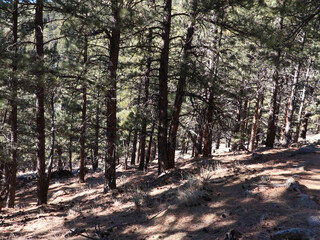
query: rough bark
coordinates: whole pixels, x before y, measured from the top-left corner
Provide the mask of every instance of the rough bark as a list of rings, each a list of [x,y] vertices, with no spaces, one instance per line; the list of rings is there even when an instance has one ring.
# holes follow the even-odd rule
[[[190,15],[190,21],[187,30],[186,39],[184,44],[183,51],[182,62],[180,68],[180,75],[177,87],[174,105],[173,106],[173,110],[171,119],[171,123],[169,131],[168,148],[168,168],[175,168],[175,154],[177,137],[177,133],[179,124],[179,120],[184,94],[184,90],[188,73],[188,64],[192,48],[192,43],[196,21],[195,21],[197,9],[197,5],[196,1],[192,1],[193,7],[192,11]]]
[[[92,167],[93,171],[96,171],[98,167],[98,163],[99,145],[99,141],[100,123],[100,111],[99,98],[99,94],[100,92],[98,87],[97,92],[97,99],[95,124],[94,129],[95,127],[95,134],[93,150]]]
[[[206,111],[206,118],[203,129],[203,157],[207,157],[207,156],[211,155],[212,151],[212,130],[213,112],[213,89],[210,89],[209,100],[208,99],[209,102]]]
[[[279,112],[279,104],[277,100],[278,100],[279,88],[280,88],[279,83],[279,79],[280,63],[278,63],[276,68],[274,71],[272,79],[273,83],[272,95],[271,99],[269,115],[268,119],[267,132],[266,147],[268,147],[273,148],[276,135],[276,122],[277,116]],[[277,60],[280,61],[281,52],[282,51],[278,50],[277,55]]]
[[[312,114],[308,112],[306,112],[302,121],[301,137],[304,141],[306,138],[308,123],[310,116],[312,116]]]
[[[116,114],[117,108],[116,96],[117,80],[117,71],[119,55],[120,45],[120,13],[119,0],[112,0],[111,5],[113,17],[113,23],[110,40],[110,50],[109,48],[110,61],[108,69],[109,71],[109,88],[106,93],[107,105],[107,138],[106,147],[105,170],[105,176],[106,180],[105,191],[109,188],[114,190],[116,187],[116,174],[115,170],[116,160],[116,154],[117,124]]]
[[[292,124],[294,108],[296,94],[296,90],[301,68],[301,63],[298,63],[298,64],[295,70],[295,73],[291,90],[290,98],[288,106],[288,112],[286,121],[284,137],[282,145],[287,146],[291,143],[292,135]]]
[[[246,127],[248,119],[247,117],[248,113],[248,97],[246,97],[245,100],[243,108],[242,108],[243,110],[241,114],[241,118],[240,133],[239,149],[242,150],[246,149],[245,148],[245,143],[246,131]]]
[[[80,156],[79,177],[79,181],[83,183],[84,181],[85,183],[85,152],[86,132],[86,125],[87,119],[86,121],[87,115],[86,117],[87,107],[87,83],[83,81],[82,92],[82,101],[83,99],[82,106],[82,116],[81,125],[80,146]],[[87,53],[88,49],[88,41],[87,36],[85,36],[84,41],[84,49],[83,60],[84,74],[85,76],[87,66],[86,66],[88,55]]]
[[[277,129],[276,122],[279,111],[279,104],[278,100],[279,90],[280,86],[279,85],[280,75],[279,77],[280,71],[280,65],[282,53],[282,49],[278,46],[276,50],[275,63],[275,68],[272,77],[272,81],[273,85],[272,90],[272,96],[270,100],[270,107],[268,121],[267,130],[266,147],[268,147],[273,148]],[[282,32],[283,26],[283,16],[281,12],[279,19],[278,30]],[[286,0],[282,0],[282,8],[285,8],[286,2]]]
[[[215,64],[214,65],[210,67],[213,71],[213,82],[212,82],[210,87],[209,88],[209,96],[207,109],[206,116],[206,121],[204,125],[203,142],[204,140],[203,155],[205,157],[211,155],[212,151],[212,130],[213,126],[214,100],[214,88],[213,86],[216,80],[218,71],[219,59],[219,52],[220,50],[223,33],[223,28],[220,28],[220,30],[218,40],[216,46],[215,45],[216,54],[211,62],[211,64]]]
[[[152,150],[153,137],[155,126],[155,121],[153,121],[151,131],[149,140],[148,147],[146,155],[146,159],[145,168],[146,171],[148,167],[150,162],[150,158],[152,161],[152,154],[151,150]]]
[[[168,73],[169,53],[171,22],[171,16],[172,0],[164,0],[164,6],[162,36],[162,45],[160,58],[159,79],[159,94],[158,109],[159,113],[158,136],[158,161],[159,167],[158,172],[160,173],[169,168],[169,165],[167,149],[168,144],[167,140],[168,124],[168,112],[167,114],[168,106]]]
[[[152,62],[151,55],[151,46],[153,37],[152,30],[152,29],[149,30],[148,39],[148,55],[146,67],[145,79],[144,88],[143,109],[146,109],[148,104],[149,96],[150,75],[151,71],[151,60]],[[145,154],[146,140],[146,136],[147,130],[146,132],[147,124],[147,117],[145,113],[144,112],[142,119],[141,129],[140,142],[141,146],[140,147],[140,155],[139,170],[143,170],[145,167]]]
[[[138,130],[136,127],[134,130],[133,143],[131,157],[131,163],[130,161],[131,166],[134,166],[136,161],[135,162],[136,156],[137,146],[138,134]]]
[[[10,84],[11,90],[11,97],[10,101],[11,109],[10,121],[11,125],[11,162],[9,167],[10,171],[9,192],[7,202],[7,207],[13,208],[15,204],[16,181],[17,165],[17,149],[18,131],[17,133],[18,128],[17,121],[18,123],[17,114],[17,96],[18,84],[16,75],[17,67],[17,61],[18,55],[17,57],[18,47],[17,45],[18,41],[18,0],[13,0],[12,23],[13,41],[14,51],[14,55],[12,61],[12,75]]]
[[[257,128],[257,123],[259,119],[258,120],[259,114],[259,107],[261,97],[261,93],[258,93],[256,99],[255,107],[254,111],[254,115],[253,115],[251,131],[250,138],[249,147],[249,151],[253,151],[255,148],[255,143]]]
[[[69,135],[69,144],[68,148],[69,154],[69,166],[71,173],[73,169],[72,164],[72,157],[73,141],[73,136],[71,132]],[[72,131],[73,126],[72,121],[73,123],[73,115],[71,112],[71,121],[72,119],[70,126],[70,130]]]
[[[295,134],[293,142],[296,143],[298,142],[300,131],[300,129],[302,121],[302,113],[304,109],[304,107],[306,96],[306,85],[304,85],[302,92],[301,98],[300,101],[300,105],[299,109],[297,125]],[[309,79],[310,71],[311,64],[310,64],[307,70],[305,78],[305,82],[307,83]]]
[[[36,98],[36,121],[37,143],[37,203],[38,205],[47,203],[47,195],[48,189],[47,182],[47,178],[45,170],[45,121],[44,114],[45,112],[44,107],[44,103],[45,95],[43,83],[43,74],[40,70],[37,74],[37,84],[35,92]],[[43,0],[37,0],[35,6],[36,10],[35,15],[35,29],[36,49],[37,57],[39,62],[41,62],[43,58],[44,53],[43,30]]]

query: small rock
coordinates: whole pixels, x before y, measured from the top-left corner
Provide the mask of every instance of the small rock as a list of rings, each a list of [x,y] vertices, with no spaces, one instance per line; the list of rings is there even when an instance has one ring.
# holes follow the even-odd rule
[[[309,240],[312,236],[313,234],[311,230],[300,228],[294,228],[290,229],[279,231],[273,234],[272,233],[271,239],[274,240]]]
[[[243,236],[242,235],[239,231],[232,229],[234,230],[229,231],[226,235],[225,239],[223,240],[241,240],[239,239]]]
[[[309,226],[314,227],[320,227],[320,216],[311,216],[308,218],[308,222]]]
[[[317,209],[318,207],[317,203],[311,199],[310,198],[308,195],[304,194],[299,194],[299,198],[300,198],[297,202],[295,206],[296,208],[311,209]]]
[[[66,238],[68,238],[76,235],[80,233],[83,233],[84,231],[85,230],[81,230],[77,228],[73,228],[69,230],[64,236]]]

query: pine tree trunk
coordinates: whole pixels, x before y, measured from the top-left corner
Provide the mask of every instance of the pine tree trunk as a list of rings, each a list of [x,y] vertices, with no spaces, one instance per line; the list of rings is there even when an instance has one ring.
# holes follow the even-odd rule
[[[302,113],[304,109],[305,100],[306,96],[306,86],[305,84],[304,86],[301,97],[299,110],[298,117],[297,125],[295,134],[293,142],[296,143],[298,142],[300,131],[300,129],[302,121]],[[305,80],[306,84],[308,83],[310,73],[311,63],[310,64],[308,68],[306,73]]]
[[[58,164],[57,169],[58,171],[62,171],[63,170],[62,155],[62,149],[60,146],[57,150],[58,156]]]
[[[304,141],[306,138],[308,123],[310,116],[312,116],[312,114],[308,112],[306,112],[302,121],[301,137]]]
[[[16,74],[17,68],[17,60],[18,45],[17,47],[18,39],[18,0],[13,0],[12,23],[13,42],[14,50],[14,54],[12,64],[12,74],[10,86],[11,88],[11,98],[10,102],[11,106],[11,114],[10,118],[11,126],[11,155],[10,172],[9,193],[7,203],[7,207],[13,208],[15,204],[16,181],[17,163],[17,139],[18,141],[17,134],[18,136],[17,129],[17,121],[18,123],[17,114],[17,94],[18,86]]]
[[[213,112],[213,89],[210,88],[210,90],[208,104],[206,111],[206,119],[203,128],[203,157],[208,157],[212,152],[212,130]]]
[[[245,144],[246,130],[248,110],[248,97],[246,97],[243,108],[242,108],[243,110],[241,114],[242,115],[241,119],[242,119],[240,127],[240,134],[239,149],[244,150],[245,148]]]
[[[138,133],[138,129],[136,128],[135,127],[134,132],[133,143],[131,157],[131,166],[134,166],[136,161],[135,162],[136,157],[137,145]]]
[[[290,99],[288,107],[288,113],[286,122],[285,131],[283,142],[283,145],[287,147],[291,142],[292,136],[292,122],[293,118],[294,108],[296,93],[296,89],[300,73],[301,63],[298,63],[297,67],[296,68],[292,86],[291,90]]]
[[[36,115],[37,147],[37,199],[38,197],[37,204],[39,205],[47,203],[47,194],[48,190],[45,164],[45,132],[44,103],[45,95],[43,83],[43,74],[38,71],[37,75],[36,98]],[[36,9],[35,16],[35,29],[36,49],[37,57],[39,62],[41,62],[43,58],[44,51],[43,32],[43,0],[37,0],[35,5]]]
[[[282,124],[281,131],[280,142],[283,142],[285,138],[285,130],[287,122],[288,116],[289,111],[290,99],[286,99],[286,104],[284,112],[283,122]]]
[[[147,61],[146,63],[147,67],[145,75],[145,84],[143,104],[143,109],[146,109],[148,105],[149,95],[150,76],[151,70],[151,61],[152,63],[151,54],[152,50],[151,48],[153,37],[152,29],[149,30],[148,39],[148,56]],[[147,130],[146,132],[147,122],[147,117],[145,113],[143,115],[141,127],[140,144],[141,144],[140,153],[141,159],[139,165],[139,170],[143,170],[145,167],[145,156],[146,138]]]
[[[155,121],[153,121],[152,126],[151,132],[150,135],[148,147],[147,151],[146,158],[145,170],[147,170],[148,167],[150,162],[150,159],[152,159],[152,151],[151,153],[152,147],[153,137],[155,126]]]
[[[108,81],[110,81],[109,88],[106,93],[107,105],[107,139],[106,148],[105,169],[105,173],[106,181],[105,192],[108,188],[112,189],[116,189],[116,174],[115,170],[116,160],[116,154],[117,124],[116,114],[117,108],[116,96],[117,82],[117,71],[119,55],[120,45],[120,13],[119,0],[111,0],[114,23],[114,27],[113,25],[112,30],[110,41],[110,52],[109,76]]]
[[[221,131],[219,130],[217,131],[216,142],[215,148],[217,151],[220,147],[221,137]]]
[[[266,147],[268,147],[273,148],[276,135],[276,121],[279,110],[279,104],[277,100],[278,100],[279,88],[280,88],[279,83],[280,59],[281,55],[281,51],[279,49],[277,52],[277,60],[278,62],[275,70],[274,71],[272,79],[273,83],[272,95],[271,99],[269,115],[268,119],[267,132]]]
[[[49,187],[51,172],[54,159],[55,140],[55,116],[54,99],[54,93],[52,93],[50,101],[51,109],[51,141],[50,146],[49,163],[47,169],[47,180],[46,178],[47,183],[46,183],[48,187]]]
[[[158,172],[160,173],[169,168],[169,162],[167,150],[168,142],[167,143],[168,123],[168,112],[167,114],[168,106],[168,75],[169,53],[170,38],[171,20],[171,16],[172,0],[164,0],[164,5],[162,37],[162,46],[160,59],[159,80],[159,100],[158,104],[159,112],[158,137],[158,161],[159,167]]]
[[[277,129],[276,121],[278,116],[279,111],[279,107],[280,105],[278,101],[279,89],[280,88],[279,84],[280,76],[279,77],[280,71],[280,65],[282,53],[282,51],[280,47],[276,50],[275,64],[275,68],[272,77],[273,86],[272,91],[272,96],[271,98],[267,129],[266,147],[268,147],[273,148],[276,135]],[[283,15],[284,14],[280,13],[278,28],[279,31],[282,31],[283,27]],[[282,0],[282,7],[285,8],[286,2],[286,0]]]
[[[96,111],[95,128],[95,133],[93,153],[92,164],[92,168],[94,172],[97,170],[98,166],[98,161],[99,155],[98,157],[99,151],[99,141],[100,123],[100,113],[99,96],[99,87],[97,90],[97,100]]]
[[[197,135],[196,135],[194,143],[194,157],[198,157],[202,154],[203,134],[203,113],[201,113],[198,117],[198,119],[196,125],[196,131],[195,131]]]
[[[79,176],[79,180],[81,183],[85,182],[85,157],[86,128],[86,121],[87,115],[86,117],[87,107],[87,84],[88,83],[84,82],[82,88],[82,97],[83,101],[82,110],[81,131],[80,140],[80,157]],[[84,71],[83,69],[84,74],[82,75],[85,75],[87,70],[86,71],[87,66],[86,66],[88,55],[88,40],[86,35],[84,38],[84,53],[83,57],[84,57],[83,61],[83,65]]]
[[[256,99],[256,101],[254,113],[252,123],[251,133],[250,138],[249,147],[249,151],[254,151],[255,147],[255,143],[257,128],[258,117],[259,111],[259,106],[261,97],[261,93],[258,93]]]
[[[188,73],[188,64],[192,47],[192,43],[194,32],[196,13],[197,9],[197,5],[195,1],[193,1],[192,4],[193,9],[190,15],[190,20],[189,25],[187,31],[186,40],[184,46],[181,66],[180,67],[180,75],[176,92],[175,101],[173,107],[172,119],[169,132],[168,149],[168,168],[175,168],[175,154],[177,137],[177,133],[179,124],[179,120],[184,94],[184,90]]]
[[[72,164],[72,156],[73,142],[73,138],[72,134],[69,134],[69,144],[68,148],[69,152],[69,166],[71,173],[73,169]],[[72,123],[71,125],[71,130],[72,128]]]

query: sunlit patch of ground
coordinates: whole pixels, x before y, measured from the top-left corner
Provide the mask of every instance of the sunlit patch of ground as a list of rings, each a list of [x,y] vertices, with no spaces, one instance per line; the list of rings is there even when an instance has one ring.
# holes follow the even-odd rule
[[[104,193],[104,173],[90,173],[86,175],[87,183],[79,183],[77,177],[52,180],[49,191],[49,201],[47,205],[41,206],[36,206],[36,194],[35,181],[30,182],[18,188],[17,199],[17,209],[5,209],[1,212],[0,223],[0,239],[86,239],[82,234],[99,240],[98,232],[109,239],[224,239],[226,233],[233,229],[239,231],[248,239],[267,240],[274,231],[294,227],[300,227],[319,231],[320,227],[312,227],[308,225],[308,217],[313,216],[320,216],[319,209],[295,208],[297,193],[288,191],[286,187],[273,187],[269,184],[284,184],[288,178],[292,178],[300,184],[305,192],[315,201],[320,202],[320,157],[319,153],[291,155],[296,148],[289,149],[273,149],[260,151],[261,158],[255,161],[251,160],[253,154],[245,153],[234,153],[218,152],[211,158],[192,159],[190,155],[179,155],[177,162],[177,173],[162,182],[157,178],[157,163],[153,162],[148,172],[138,171],[134,166],[125,171],[122,167],[118,169],[118,190]],[[64,236],[71,229],[76,229],[79,234]],[[260,184],[263,178],[268,184]],[[313,139],[318,140],[318,136]]]

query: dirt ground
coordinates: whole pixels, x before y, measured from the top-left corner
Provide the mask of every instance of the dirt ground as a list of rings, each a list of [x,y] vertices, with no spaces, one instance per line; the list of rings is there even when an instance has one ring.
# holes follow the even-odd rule
[[[177,169],[159,177],[157,175],[157,165],[155,161],[147,172],[138,171],[135,167],[127,169],[118,168],[117,190],[103,194],[104,178],[103,172],[89,172],[86,176],[86,183],[78,183],[78,177],[52,179],[49,191],[49,204],[42,206],[36,206],[36,189],[34,180],[24,181],[20,180],[17,196],[17,209],[4,209],[0,214],[0,239],[106,239],[198,239],[202,240],[209,239],[223,240],[231,230],[241,233],[238,239],[255,239],[259,240],[270,239],[271,235],[278,231],[293,228],[301,228],[310,230],[320,239],[320,156],[318,152],[309,153],[296,151],[297,147],[287,149],[261,149],[255,153],[217,153],[211,158],[192,159],[189,155],[179,156],[177,163]],[[298,189],[290,187],[290,183],[295,183]]]

